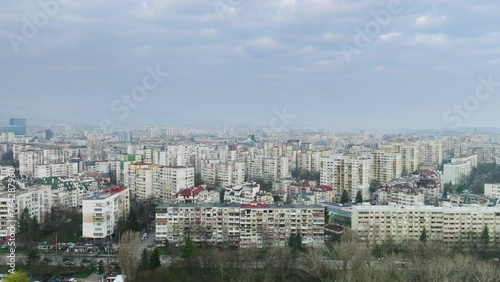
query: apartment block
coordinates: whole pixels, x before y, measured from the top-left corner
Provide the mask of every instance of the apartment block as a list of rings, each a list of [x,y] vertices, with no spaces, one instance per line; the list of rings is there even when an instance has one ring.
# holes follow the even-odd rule
[[[205,185],[200,186],[182,189],[175,194],[175,202],[178,203],[220,203],[220,193],[217,191]]]
[[[400,177],[402,172],[402,159],[400,153],[388,153],[381,151],[376,151],[371,154],[372,162],[372,178],[379,180],[383,184],[388,183],[395,179]]]
[[[252,183],[244,183],[240,185],[236,185],[232,187],[225,188],[224,198],[224,202],[242,204],[248,204],[255,200],[256,195],[260,190],[260,185],[253,182]]]
[[[498,184],[485,184],[484,187],[484,195],[489,197],[496,198],[500,199],[500,184],[496,183]]]
[[[83,199],[100,192],[99,183],[94,178],[90,177],[67,178],[61,177],[53,177],[49,178],[45,178],[37,183],[43,185],[47,185],[51,187],[52,191],[52,199],[53,205],[63,208],[81,208]]]
[[[398,206],[394,205],[386,206],[372,206],[364,204],[361,206],[353,206],[352,211],[352,228],[359,236],[363,240],[368,242],[377,244],[381,243],[389,238],[399,243],[411,240],[419,240],[420,236],[425,228],[428,239],[440,241],[444,243],[454,244],[479,243],[480,237],[486,225],[489,231],[491,245],[498,245],[500,242],[500,207],[481,207],[477,206],[459,207],[438,207],[421,205],[407,206]]]
[[[15,171],[15,170],[13,166],[0,166],[0,180],[14,173]]]
[[[443,146],[442,142],[438,141],[421,141],[420,144],[419,148],[420,154],[420,163],[428,164],[441,165],[443,162]]]
[[[476,154],[471,156],[458,158],[453,158],[449,164],[444,164],[443,168],[443,172],[442,181],[443,185],[446,183],[450,183],[455,184],[460,183],[463,179],[465,177],[469,176],[473,168],[477,167],[478,162]]]
[[[185,204],[163,204],[158,206],[156,212],[156,241],[161,243],[167,241],[174,244],[183,244],[185,237],[190,236],[196,244],[208,246],[228,246],[246,248],[254,247],[259,248],[270,246],[287,246],[291,234],[301,234],[303,246],[321,246],[324,241],[324,209],[320,206],[292,206],[264,205],[255,203],[242,205],[234,204]]]
[[[149,164],[141,163],[135,163],[133,164],[128,164],[128,169],[126,175],[125,186],[130,189],[131,197],[141,200],[149,199],[153,197],[153,165]]]
[[[174,198],[175,194],[179,192],[182,189],[187,188],[194,187],[194,167],[168,166],[153,166],[153,191],[155,199],[160,202]]]
[[[382,145],[382,150],[387,153],[397,153],[401,155],[401,166],[402,172],[405,172],[406,176],[413,172],[418,170],[418,168],[420,161],[420,149],[418,143],[408,142],[404,143],[393,143]]]
[[[30,176],[34,176],[35,169],[35,165],[38,165],[43,164],[43,152],[40,150],[33,150],[31,151],[25,151],[19,152],[19,173],[22,175]]]
[[[331,202],[333,201],[336,194],[336,193],[332,187],[323,185],[321,185],[310,189],[310,191],[314,194],[315,200],[315,202]]]
[[[6,225],[8,221],[13,219],[9,215],[9,210],[13,211],[14,219],[19,219],[21,212],[26,208],[28,209],[30,216],[35,217],[40,223],[44,223],[46,213],[50,212],[52,206],[53,206],[51,186],[41,185],[39,186],[35,186],[28,189],[23,189],[15,191],[15,197],[12,197],[12,193],[4,193],[0,194],[0,238],[6,236]],[[13,202],[15,205],[11,206]]]
[[[83,200],[82,214],[83,218],[82,228],[83,238],[96,239],[101,239],[106,238],[115,233],[119,220],[127,217],[130,210],[130,191],[128,188],[116,187],[101,193]]]
[[[361,156],[349,156],[335,155],[337,156],[327,157],[322,159],[322,168],[320,174],[320,184],[334,188],[336,198],[340,198],[342,190],[346,190],[351,198],[351,199],[355,199],[357,192],[361,191],[363,198],[369,198],[369,187],[371,179],[371,171],[372,161],[368,158]]]
[[[59,177],[71,177],[79,173],[79,163],[66,163],[64,164],[54,164],[34,165],[34,178]]]

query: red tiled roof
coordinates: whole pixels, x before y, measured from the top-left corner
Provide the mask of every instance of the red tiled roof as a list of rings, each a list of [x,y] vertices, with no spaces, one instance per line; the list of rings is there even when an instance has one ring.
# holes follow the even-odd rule
[[[182,196],[186,197],[191,196],[195,196],[197,195],[202,191],[206,189],[202,186],[198,186],[198,187],[185,188],[179,191],[176,195],[177,196]]]
[[[333,191],[333,188],[329,186],[324,185],[320,185],[320,186],[315,187],[311,189],[311,191],[316,192],[324,192]]]
[[[112,194],[121,192],[125,190],[126,189],[128,188],[124,187],[114,187],[112,188],[103,192],[107,193],[111,193]]]
[[[268,208],[268,205],[264,204],[260,204],[255,201],[253,201],[249,204],[240,204],[240,208],[250,209],[255,208]]]

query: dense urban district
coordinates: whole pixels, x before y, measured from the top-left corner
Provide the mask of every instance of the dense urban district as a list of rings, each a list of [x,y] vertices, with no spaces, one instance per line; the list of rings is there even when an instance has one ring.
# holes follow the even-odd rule
[[[5,281],[15,281],[14,276],[27,277],[33,281],[471,281],[498,281],[500,272],[500,134],[472,130],[463,133],[405,132],[374,130],[339,131],[294,129],[284,130],[265,130],[228,128],[206,129],[148,126],[141,130],[101,130],[63,125],[50,128],[27,127],[24,118],[12,118],[8,126],[0,128],[0,240],[2,264],[0,271]]]

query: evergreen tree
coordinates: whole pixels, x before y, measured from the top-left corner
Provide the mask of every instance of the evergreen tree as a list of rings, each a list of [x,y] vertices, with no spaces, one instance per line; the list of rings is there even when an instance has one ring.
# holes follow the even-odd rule
[[[331,219],[331,217],[330,213],[327,208],[328,207],[324,207],[324,211],[325,225],[329,224]]]
[[[427,237],[426,230],[425,226],[424,226],[423,230],[420,236],[420,241],[424,243],[427,241]]]
[[[380,187],[381,186],[381,182],[379,180],[375,179],[370,182],[370,187],[369,189],[372,194],[376,192]]]
[[[28,266],[30,266],[34,263],[40,260],[40,253],[39,255],[38,249],[31,249],[28,254],[27,261]]]
[[[181,248],[180,253],[181,258],[186,259],[192,257],[196,251],[196,246],[190,236],[189,236],[185,239],[184,244]]]
[[[355,201],[356,199],[356,203],[361,203],[363,202],[362,193],[361,195],[361,190],[358,190],[356,196]]]
[[[27,249],[32,249],[37,243],[39,239],[40,233],[40,226],[36,217],[32,217],[30,216],[28,208],[25,208],[21,213],[18,223],[18,232],[20,239],[21,243],[24,244]]]
[[[150,256],[149,264],[149,268],[153,270],[154,271],[159,268],[161,267],[161,265],[159,253],[158,248],[155,248],[152,252]]]
[[[343,189],[345,190],[342,191],[341,198],[340,202],[343,204],[348,203],[350,200],[347,190]]]
[[[289,238],[288,245],[288,246],[294,250],[298,250],[302,249],[302,238],[300,233],[296,234],[291,234]]]
[[[103,260],[100,260],[98,264],[97,271],[98,274],[104,274],[104,264]]]
[[[490,240],[489,230],[487,226],[488,225],[485,225],[481,234],[481,241],[483,248],[484,252],[486,250],[489,244]]]
[[[126,230],[139,231],[140,231],[140,225],[137,214],[135,210],[136,209],[130,209],[129,217],[128,218],[127,223]]]
[[[148,269],[150,269],[150,255],[147,249],[145,248],[142,253],[141,255],[141,259],[139,267],[139,270],[144,271]]]

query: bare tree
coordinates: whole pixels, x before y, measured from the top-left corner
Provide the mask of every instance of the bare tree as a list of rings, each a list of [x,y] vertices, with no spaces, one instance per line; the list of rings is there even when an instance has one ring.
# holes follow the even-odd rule
[[[139,233],[128,230],[121,235],[119,250],[118,254],[119,264],[122,271],[126,276],[126,281],[135,281],[136,276],[139,264],[139,245],[140,247],[139,238]]]
[[[325,260],[325,258],[330,260],[333,264],[334,269],[335,267],[335,261],[331,260],[335,256],[330,248],[325,247],[323,248],[308,248],[305,255],[304,259],[300,260],[300,264],[299,267],[311,276],[317,279],[322,282],[325,281],[333,281],[334,273],[328,270],[331,268]]]
[[[286,281],[286,275],[290,273],[293,269],[295,257],[292,253],[291,249],[287,247],[276,247],[267,249],[262,261],[264,270],[263,274],[264,276],[262,281],[267,282],[271,282],[276,281],[277,278],[281,278],[282,281]],[[281,277],[278,276],[279,273]]]

